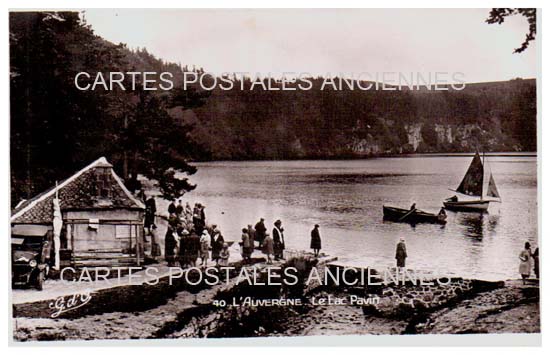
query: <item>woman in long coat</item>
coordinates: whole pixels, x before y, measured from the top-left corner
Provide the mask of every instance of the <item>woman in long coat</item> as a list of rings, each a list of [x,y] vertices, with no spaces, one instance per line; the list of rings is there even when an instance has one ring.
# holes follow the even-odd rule
[[[272,232],[273,236],[274,255],[275,259],[275,260],[284,259],[283,254],[283,252],[285,248],[285,243],[282,225],[282,221],[278,220],[274,223],[274,227]]]
[[[274,247],[273,238],[268,234],[270,233],[265,233],[262,246],[262,252],[267,255],[267,263],[270,264],[272,263],[271,257],[274,253]]]
[[[319,226],[317,223],[314,228],[311,232],[311,237],[310,248],[314,250],[314,253],[315,257],[319,257],[319,252],[321,248],[321,239],[319,231]]]
[[[242,251],[242,255],[243,259],[247,262],[250,261],[252,252],[253,252],[253,240],[250,239],[250,236],[247,228],[243,228],[242,231],[241,241]]]
[[[175,254],[175,250],[177,243],[177,242],[173,234],[174,233],[172,227],[168,226],[165,237],[165,259],[168,263],[168,266],[173,266],[174,264]]]
[[[189,232],[186,230],[180,229],[179,233],[180,237],[179,256],[179,260],[181,268],[185,268],[191,266],[190,258],[189,258],[190,240]]]
[[[220,253],[223,247],[225,241],[219,230],[216,229],[213,234],[213,239],[214,241],[211,246],[212,246],[212,260],[214,260],[217,265],[220,257]]]
[[[534,272],[537,279],[539,279],[539,248],[537,247],[533,253],[532,255],[534,263]]]
[[[261,218],[259,222],[257,222],[254,228],[255,232],[255,236],[254,240],[258,242],[260,247],[262,247],[263,241],[265,237],[267,230],[264,223],[264,218]]]
[[[531,255],[530,243],[526,241],[524,250],[520,253],[519,258],[520,259],[519,272],[520,273],[523,280],[523,284],[526,284],[526,280],[529,278],[531,271],[532,266],[531,259]]]
[[[397,261],[397,267],[405,267],[405,261],[407,257],[406,247],[404,238],[401,238],[399,243],[397,244],[396,249],[396,253],[395,257]]]
[[[150,197],[150,198],[146,200],[145,204],[146,208],[145,213],[145,219],[144,224],[145,228],[150,228],[155,225],[155,224],[156,203],[154,197]]]
[[[194,267],[196,266],[196,262],[200,252],[201,246],[200,242],[200,238],[193,230],[187,239],[189,244],[188,245],[185,257],[186,257],[186,261],[188,261],[190,265],[190,266]]]

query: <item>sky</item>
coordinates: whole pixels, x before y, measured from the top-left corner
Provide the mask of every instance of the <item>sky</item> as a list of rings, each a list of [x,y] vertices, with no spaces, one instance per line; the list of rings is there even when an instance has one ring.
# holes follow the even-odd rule
[[[532,79],[537,73],[537,51],[534,41],[522,54],[514,54],[513,50],[523,42],[528,29],[527,20],[521,16],[508,17],[502,25],[484,23],[490,9],[231,9],[205,10],[189,9],[86,9],[84,16],[97,34],[114,43],[126,43],[130,48],[145,47],[152,54],[167,61],[201,67],[206,71],[218,74],[225,72],[242,72],[278,75],[285,72],[321,75],[328,73],[339,74],[395,72],[411,73],[462,72],[466,82],[477,82],[507,80],[519,77]]]

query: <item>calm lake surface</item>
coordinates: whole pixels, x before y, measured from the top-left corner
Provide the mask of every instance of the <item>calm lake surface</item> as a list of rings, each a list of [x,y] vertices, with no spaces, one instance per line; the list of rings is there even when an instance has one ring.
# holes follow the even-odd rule
[[[184,196],[184,201],[205,203],[208,223],[217,223],[227,240],[239,240],[241,234],[240,229],[265,217],[269,231],[278,217],[283,221],[287,248],[309,250],[310,230],[315,223],[320,224],[324,252],[352,265],[371,266],[380,268],[394,265],[395,245],[400,237],[405,237],[409,256],[407,266],[415,269],[448,272],[462,276],[489,279],[518,278],[518,256],[526,240],[537,246],[537,159],[533,156],[493,156],[486,158],[502,197],[502,203],[491,203],[488,214],[454,212],[448,211],[448,222],[445,226],[424,224],[414,226],[383,221],[382,205],[389,205],[407,208],[415,201],[419,209],[436,213],[442,205],[442,200],[454,194],[447,189],[457,187],[470,163],[472,156],[414,156],[407,157],[341,161],[282,161],[197,163],[198,171],[190,180],[199,187]]]

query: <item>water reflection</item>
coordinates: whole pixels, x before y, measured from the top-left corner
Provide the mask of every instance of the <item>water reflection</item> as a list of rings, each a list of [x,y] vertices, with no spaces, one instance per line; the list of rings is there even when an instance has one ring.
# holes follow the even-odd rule
[[[481,213],[461,212],[457,212],[456,222],[463,226],[464,230],[463,235],[474,239],[478,241],[482,241],[484,234],[484,220],[486,216],[485,214]]]
[[[487,218],[488,222],[487,225],[487,229],[490,234],[495,234],[497,230],[498,222],[499,224],[500,215],[488,215]]]
[[[500,218],[500,215],[494,215],[482,213],[478,214],[479,213],[458,212],[456,215],[455,221],[463,227],[463,236],[471,238],[480,241],[485,237],[496,234]]]

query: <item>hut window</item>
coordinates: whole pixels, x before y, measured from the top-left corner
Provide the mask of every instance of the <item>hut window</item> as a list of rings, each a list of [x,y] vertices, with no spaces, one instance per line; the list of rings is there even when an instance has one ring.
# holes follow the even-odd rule
[[[110,168],[98,167],[100,168],[96,168],[95,176],[96,180],[96,193],[98,197],[105,198],[110,198],[111,193]]]

